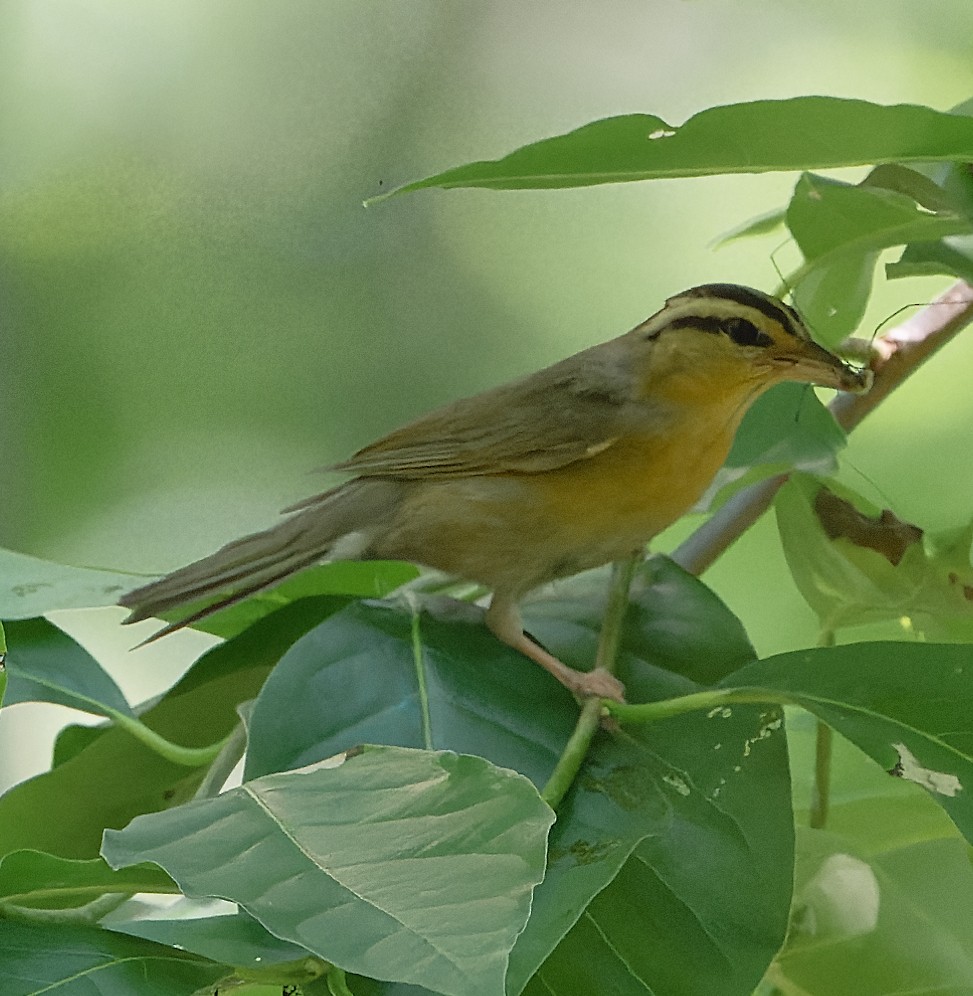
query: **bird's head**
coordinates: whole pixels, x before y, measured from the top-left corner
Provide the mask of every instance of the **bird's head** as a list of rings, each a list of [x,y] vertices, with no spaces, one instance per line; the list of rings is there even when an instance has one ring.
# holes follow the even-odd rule
[[[673,396],[742,391],[749,398],[782,381],[807,382],[844,391],[863,392],[870,386],[870,372],[855,369],[813,341],[803,321],[793,309],[776,298],[753,289],[733,284],[709,284],[696,287],[669,298],[664,308],[634,329],[629,335],[646,344],[644,367],[647,393],[664,393]]]

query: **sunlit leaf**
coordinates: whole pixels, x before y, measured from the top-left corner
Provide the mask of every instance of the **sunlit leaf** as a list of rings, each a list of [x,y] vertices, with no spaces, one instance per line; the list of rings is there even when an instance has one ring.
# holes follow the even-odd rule
[[[633,114],[599,120],[571,132],[527,145],[500,159],[466,164],[400,187],[392,194],[425,188],[483,187],[493,189],[542,189],[714,174],[814,169],[915,160],[973,160],[973,120],[917,105],[884,106],[864,101],[830,97],[808,96],[782,100],[766,100],[707,108],[676,127],[651,114]]]
[[[236,901],[277,935],[304,946],[326,960],[365,975],[420,984],[452,996],[502,996],[508,954],[529,913],[531,890],[543,877],[547,833],[554,816],[526,779],[474,757],[394,748],[370,747],[312,767],[253,780],[216,798],[192,803],[166,813],[140,817],[123,831],[107,831],[103,853],[114,867],[151,860],[169,871],[189,896],[218,896]]]
[[[59,564],[0,548],[0,620],[32,618],[57,609],[84,608],[116,604],[121,594],[139,582],[139,578],[130,574]]]

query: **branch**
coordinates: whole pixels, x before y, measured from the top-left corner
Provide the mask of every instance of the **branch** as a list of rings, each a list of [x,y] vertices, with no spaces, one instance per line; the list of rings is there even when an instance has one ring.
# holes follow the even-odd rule
[[[871,365],[875,380],[869,392],[863,395],[839,394],[828,406],[838,424],[848,433],[931,356],[973,321],[973,287],[961,280],[934,302],[874,341]],[[691,574],[700,575],[718,559],[770,506],[777,492],[789,478],[788,472],[761,481],[737,493],[675,550],[671,558]]]

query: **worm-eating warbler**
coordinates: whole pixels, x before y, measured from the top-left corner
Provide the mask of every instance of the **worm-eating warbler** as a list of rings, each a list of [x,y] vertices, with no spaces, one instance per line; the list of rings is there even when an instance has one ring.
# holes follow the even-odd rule
[[[744,413],[760,394],[781,381],[809,382],[842,390],[864,390],[867,377],[813,342],[797,312],[771,296],[737,285],[711,283],[671,297],[660,311],[618,338],[587,349],[538,372],[436,410],[378,440],[333,468],[354,475],[348,482],[293,506],[280,524],[230,543],[211,555],[122,597],[132,622],[219,594],[217,602],[162,631],[183,626],[328,558],[395,559],[417,562],[487,586],[493,592],[485,623],[497,637],[546,668],[577,695],[622,696],[622,685],[608,673],[570,669],[524,634],[517,601],[537,585],[630,555],[696,503],[723,463]]]

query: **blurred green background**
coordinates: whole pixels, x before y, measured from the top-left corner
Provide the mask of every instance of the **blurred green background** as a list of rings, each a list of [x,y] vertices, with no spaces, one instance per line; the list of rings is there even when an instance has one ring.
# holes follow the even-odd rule
[[[431,406],[523,373],[625,330],[658,308],[665,296],[696,283],[721,279],[774,288],[773,238],[712,250],[712,240],[748,217],[785,202],[796,177],[772,175],[646,183],[563,192],[426,192],[363,208],[361,200],[411,179],[620,112],[651,111],[676,124],[710,104],[818,93],[949,108],[973,95],[973,9],[967,0],[796,3],[782,0],[612,0],[608,4],[326,0],[120,3],[116,0],[9,0],[0,9],[0,545],[70,563],[161,573],[271,519],[279,508],[330,483],[309,473]],[[847,455],[846,481],[905,518],[938,529],[970,516],[973,344],[960,340],[859,431]],[[769,517],[707,576],[767,653],[814,642],[815,621],[789,581]],[[948,283],[932,279],[878,290],[869,317],[874,325],[902,303],[927,301]],[[133,641],[109,610],[65,622],[121,648]],[[682,523],[659,546],[669,548],[690,528]]]

